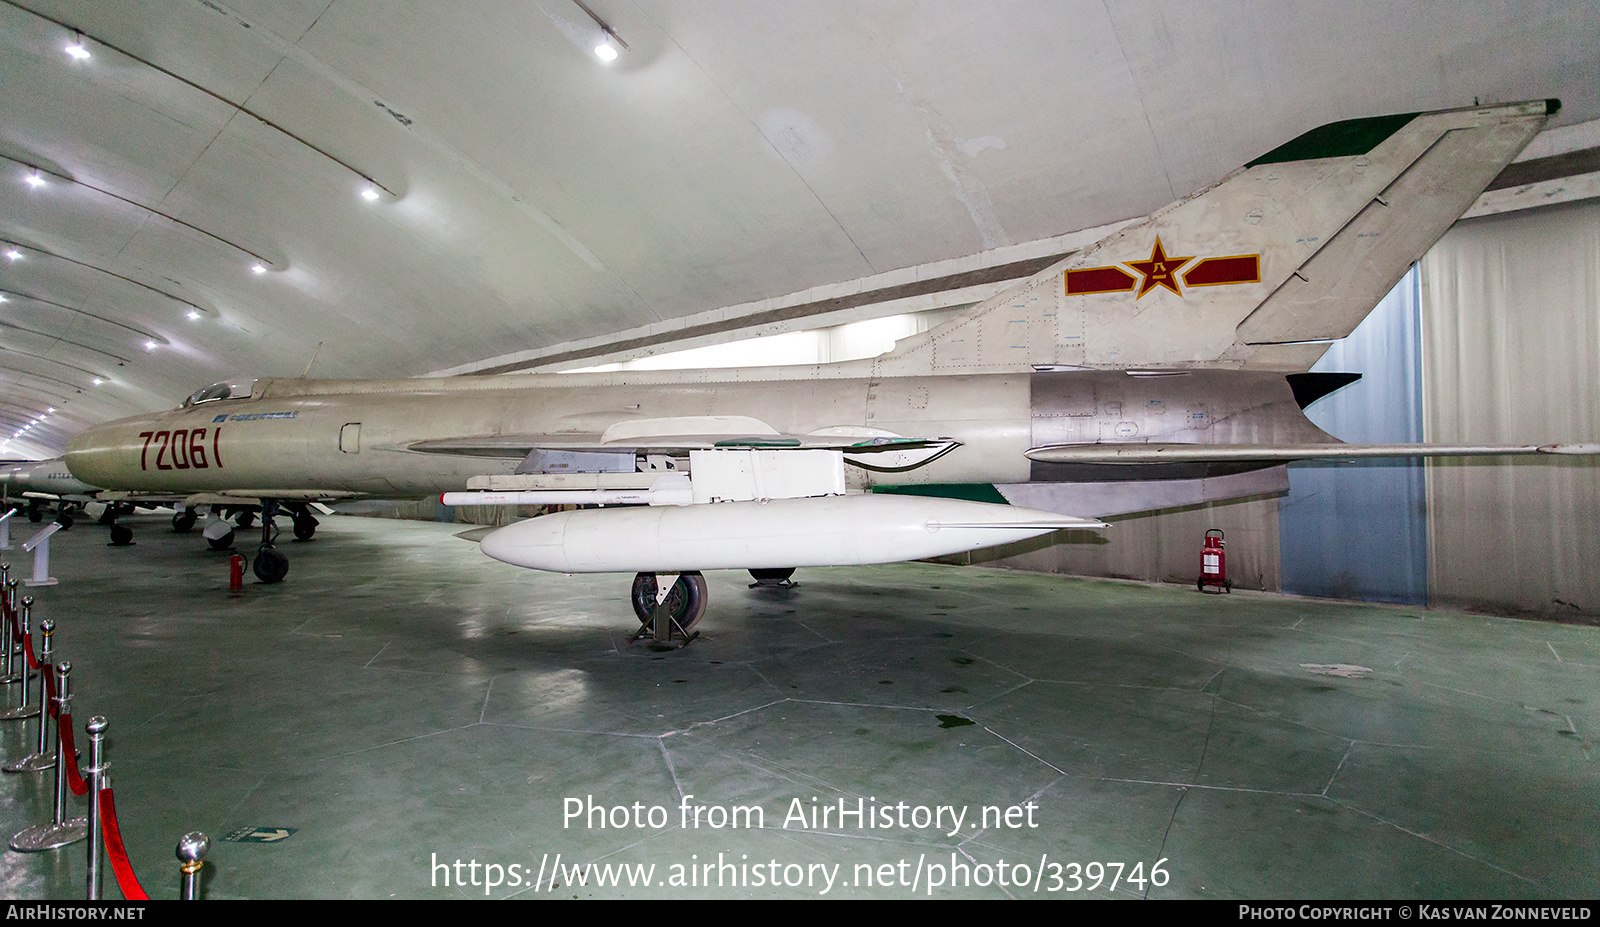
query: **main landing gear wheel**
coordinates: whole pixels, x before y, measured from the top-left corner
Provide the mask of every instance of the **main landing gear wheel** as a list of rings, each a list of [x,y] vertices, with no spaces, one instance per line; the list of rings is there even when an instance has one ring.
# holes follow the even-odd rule
[[[233,547],[235,538],[234,531],[230,529],[220,536],[207,538],[208,544],[212,550],[227,550]]]
[[[132,529],[125,525],[113,523],[110,528],[110,542],[112,546],[129,546],[133,544],[133,533]]]
[[[319,524],[315,518],[307,514],[293,520],[293,532],[297,541],[308,541],[312,539]]]
[[[63,531],[71,529],[74,523],[73,518],[67,514],[60,514],[55,520],[60,526]]]
[[[286,556],[274,548],[263,546],[257,551],[253,566],[253,571],[258,579],[263,583],[270,584],[280,582],[286,577],[289,569],[289,562]]]
[[[657,603],[659,589],[656,573],[638,573],[632,585],[631,602],[642,627],[629,642],[651,635],[660,643],[667,643],[676,635],[682,635],[685,644],[694,637],[692,630],[703,616],[708,600],[707,586],[702,574],[698,571],[679,573],[665,599]],[[657,614],[668,619],[668,627],[664,629],[656,627]]]
[[[33,506],[27,510],[27,516],[30,522],[36,524],[42,522],[44,513],[41,507]]]
[[[186,533],[192,530],[196,523],[197,517],[195,513],[187,511],[185,512],[177,513],[173,516],[172,525],[174,532],[181,533]]]

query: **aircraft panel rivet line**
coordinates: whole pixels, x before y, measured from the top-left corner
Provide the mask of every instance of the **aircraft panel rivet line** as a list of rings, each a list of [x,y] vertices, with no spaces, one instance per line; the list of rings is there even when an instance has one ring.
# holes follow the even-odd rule
[[[46,752],[49,745],[50,711],[43,710],[52,704],[53,686],[52,641],[54,623],[48,619],[41,622],[42,642],[41,653],[35,667],[39,670],[38,703],[41,709],[38,714],[38,728],[35,752],[19,760],[0,766],[0,770],[9,773],[42,772],[55,766],[54,752]],[[32,663],[31,643],[25,648]]]
[[[26,659],[17,663],[15,675],[20,683],[21,698],[19,706],[0,713],[0,720],[22,720],[33,716],[40,709],[30,704],[27,682],[32,674],[28,672],[28,664],[34,661],[31,651],[31,638],[29,627],[33,602],[32,596],[22,598],[19,624],[15,630],[20,636],[23,642],[23,654]]]
[[[53,823],[27,828],[15,835],[9,845],[17,852],[37,852],[61,848],[85,839],[87,832],[87,817],[66,819],[66,794],[71,782],[71,774],[77,772],[76,763],[77,758],[72,739],[70,705],[70,682],[71,662],[64,661],[54,670],[57,677],[51,714],[57,718],[57,746],[54,759],[55,775]],[[78,795],[87,792],[87,785],[72,790]]]
[[[204,865],[204,858],[210,847],[209,838],[202,832],[195,831],[184,835],[177,845],[176,854],[180,862],[181,884],[180,898],[185,901],[200,900],[201,876]]]

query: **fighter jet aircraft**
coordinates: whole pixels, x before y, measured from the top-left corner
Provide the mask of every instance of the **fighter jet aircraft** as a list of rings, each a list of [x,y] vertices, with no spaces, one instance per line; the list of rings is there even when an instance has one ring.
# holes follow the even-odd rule
[[[66,529],[72,526],[72,514],[94,498],[98,488],[74,479],[62,457],[47,460],[11,463],[0,466],[0,512],[15,509],[24,511],[31,522],[39,523],[52,503],[57,507],[57,518]]]
[[[706,607],[702,569],[745,568],[772,582],[801,566],[889,562],[971,550],[1067,527],[1098,527],[1103,516],[1286,489],[1283,461],[1303,458],[1596,451],[1596,447],[1350,446],[1319,430],[1300,410],[1353,375],[1307,373],[1330,341],[1345,337],[1540,129],[1559,103],[1534,102],[1342,121],[1309,132],[872,360],[814,366],[687,371],[517,375],[376,381],[267,379],[203,389],[174,411],[125,419],[88,430],[70,442],[67,463],[81,480],[125,490],[201,493],[263,505],[263,543],[253,569],[264,582],[283,579],[288,561],[270,545],[273,516],[284,507],[300,526],[310,499],[444,495],[446,503],[589,503],[605,505],[529,519],[498,530],[482,541],[484,553],[515,565],[566,572],[634,572],[634,609],[645,623],[664,608],[685,633]]]

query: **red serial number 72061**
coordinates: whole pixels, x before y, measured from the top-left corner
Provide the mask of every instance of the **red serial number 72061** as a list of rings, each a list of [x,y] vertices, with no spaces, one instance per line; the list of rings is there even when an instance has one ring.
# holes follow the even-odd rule
[[[141,454],[141,470],[149,470],[149,451],[152,444],[158,445],[154,463],[157,470],[205,469],[214,466],[219,468],[223,467],[219,450],[220,426],[211,430],[211,453],[208,461],[205,444],[208,428],[201,428],[139,433],[145,441]],[[171,463],[163,462],[170,457]]]

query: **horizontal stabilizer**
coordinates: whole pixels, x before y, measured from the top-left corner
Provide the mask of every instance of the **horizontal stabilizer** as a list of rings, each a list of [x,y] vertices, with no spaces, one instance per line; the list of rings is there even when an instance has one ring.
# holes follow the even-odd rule
[[[1589,455],[1600,454],[1600,444],[1502,445],[1354,444],[1227,445],[1127,443],[1064,445],[1033,448],[1025,452],[1028,458],[1036,461],[1060,463],[1145,464],[1172,462],[1281,462],[1298,460],[1407,457],[1531,455],[1535,454]]]

